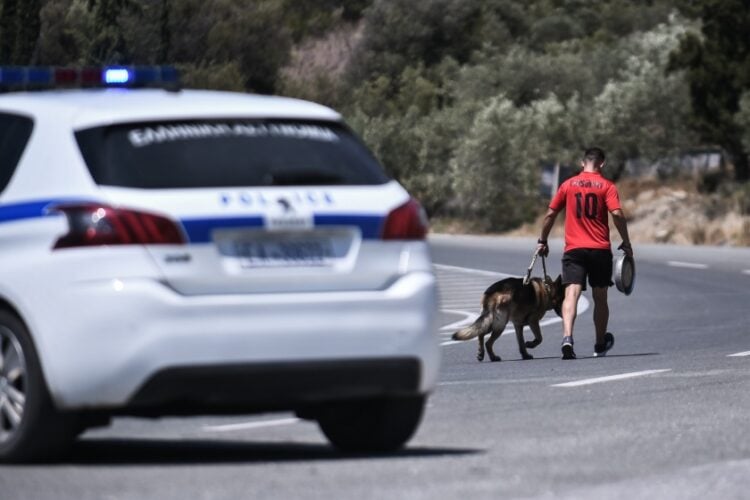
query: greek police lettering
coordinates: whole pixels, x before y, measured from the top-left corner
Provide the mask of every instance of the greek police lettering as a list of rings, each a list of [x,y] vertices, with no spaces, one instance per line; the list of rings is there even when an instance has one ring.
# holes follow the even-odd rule
[[[269,126],[269,131],[272,136],[277,136],[294,138],[299,139],[309,139],[328,142],[333,142],[338,141],[338,137],[333,130],[322,126],[305,124],[273,124]]]
[[[176,125],[162,125],[154,127],[147,127],[140,129],[133,129],[128,134],[128,138],[132,145],[136,147],[142,147],[150,145],[179,140],[194,139],[199,139],[211,137],[219,137],[228,135],[232,133],[232,128],[226,124],[178,124]]]
[[[305,206],[331,206],[335,204],[335,200],[331,193],[325,191],[309,190],[284,193],[285,198],[290,201],[292,205]],[[242,206],[246,207],[257,206],[266,206],[269,202],[263,192],[253,192],[243,191],[241,192],[224,192],[219,195],[219,201],[222,206],[229,207]]]
[[[248,123],[192,123],[161,125],[134,129],[130,130],[127,136],[132,146],[139,148],[155,144],[185,140],[206,139],[228,137],[246,137],[250,138],[279,137],[304,140],[311,140],[329,142],[335,142],[340,139],[334,130],[320,125],[287,123],[283,124],[274,124]]]

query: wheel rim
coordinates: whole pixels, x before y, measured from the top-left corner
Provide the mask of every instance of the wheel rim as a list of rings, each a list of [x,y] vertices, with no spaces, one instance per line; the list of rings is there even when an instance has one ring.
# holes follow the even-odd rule
[[[12,438],[22,423],[26,401],[26,368],[24,352],[13,331],[5,326],[0,325],[0,443]]]

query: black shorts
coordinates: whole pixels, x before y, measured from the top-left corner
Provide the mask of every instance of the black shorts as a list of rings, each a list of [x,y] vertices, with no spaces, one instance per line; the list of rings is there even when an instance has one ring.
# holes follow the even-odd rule
[[[586,290],[586,279],[588,275],[588,283],[593,287],[607,287],[612,286],[613,256],[611,250],[595,249],[575,249],[564,253],[562,260],[562,279],[563,285],[572,284],[579,284],[583,285],[583,290]]]

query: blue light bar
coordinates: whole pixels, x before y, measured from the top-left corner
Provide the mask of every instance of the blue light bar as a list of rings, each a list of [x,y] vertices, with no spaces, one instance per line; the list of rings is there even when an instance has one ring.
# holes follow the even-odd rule
[[[153,66],[142,66],[138,67],[135,67],[133,71],[133,80],[143,85],[153,84],[161,80],[159,73],[160,68]]]
[[[103,78],[104,83],[110,85],[123,85],[128,84],[131,80],[131,75],[130,71],[126,68],[117,67],[119,68],[105,68]]]
[[[23,84],[24,80],[24,75],[23,68],[17,67],[2,67],[0,70],[0,84],[10,86]]]
[[[40,67],[33,67],[27,68],[26,75],[26,79],[29,84],[34,85],[50,85],[53,81],[54,72],[50,68]]]
[[[8,66],[0,66],[0,91],[27,89],[39,89],[65,87],[138,87],[179,88],[179,75],[175,68],[168,66],[118,66],[98,68],[32,67]]]

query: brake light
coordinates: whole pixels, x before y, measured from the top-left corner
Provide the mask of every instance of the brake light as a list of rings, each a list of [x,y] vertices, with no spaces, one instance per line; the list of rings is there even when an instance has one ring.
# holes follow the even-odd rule
[[[53,248],[55,249],[86,246],[112,245],[149,244],[182,244],[186,243],[185,237],[176,223],[168,218],[155,214],[133,210],[117,208],[100,204],[71,204],[52,207],[51,212],[62,212],[67,218],[69,226],[69,232],[58,239]]]
[[[418,201],[412,198],[406,203],[390,212],[385,221],[382,234],[384,240],[400,239],[407,240],[420,240],[425,238],[428,228],[427,216]]]

